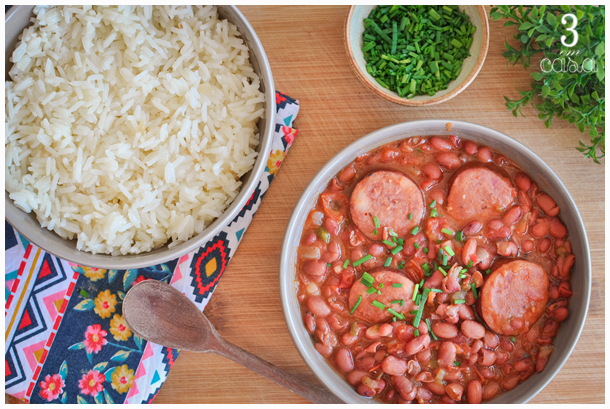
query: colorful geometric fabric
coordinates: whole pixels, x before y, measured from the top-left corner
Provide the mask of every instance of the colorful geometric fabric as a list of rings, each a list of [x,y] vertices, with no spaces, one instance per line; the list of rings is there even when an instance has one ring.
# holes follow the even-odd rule
[[[149,279],[164,281],[179,289],[203,311],[216,287],[298,132],[292,127],[299,110],[298,101],[276,91],[277,113],[276,132],[265,170],[247,203],[236,217],[213,239],[200,248],[179,258],[163,264],[134,270],[112,270],[91,268],[70,263],[45,252],[22,237],[9,223],[5,221],[5,392],[32,403],[148,403],[153,401],[178,356],[179,351],[148,342],[135,335],[126,327],[121,308],[125,293],[136,283]]]

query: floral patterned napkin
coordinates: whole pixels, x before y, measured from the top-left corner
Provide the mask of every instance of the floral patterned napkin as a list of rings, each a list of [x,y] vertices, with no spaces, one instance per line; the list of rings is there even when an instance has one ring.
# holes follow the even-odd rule
[[[126,325],[122,313],[122,300],[130,287],[141,281],[149,279],[164,281],[180,290],[203,311],[251,220],[298,132],[292,126],[299,110],[299,102],[276,91],[277,121],[274,139],[265,171],[250,199],[233,221],[205,246],[167,263],[135,270],[105,270],[76,265],[51,255],[31,243],[5,221],[5,392],[31,403],[150,403],[155,397],[179,354],[179,350],[164,347],[146,341],[132,333]]]

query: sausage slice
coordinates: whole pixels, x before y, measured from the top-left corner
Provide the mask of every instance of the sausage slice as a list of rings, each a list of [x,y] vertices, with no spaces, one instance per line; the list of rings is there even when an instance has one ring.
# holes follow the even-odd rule
[[[536,322],[543,312],[548,300],[549,281],[546,273],[540,265],[525,260],[516,260],[503,265],[493,272],[484,285],[480,298],[482,317],[490,328],[497,333],[505,335],[515,335],[527,332],[532,325]]]
[[[352,193],[350,201],[350,209],[353,221],[360,230],[371,240],[382,240],[382,234],[383,228],[392,228],[399,236],[404,237],[412,228],[419,224],[425,210],[423,195],[418,186],[406,176],[399,173],[387,171],[378,171],[368,175],[357,184]],[[377,217],[381,227],[376,229],[373,217]],[[412,219],[407,218],[412,213]],[[377,229],[377,236],[373,233]]]
[[[386,268],[381,268],[374,271],[371,275],[375,280],[373,286],[380,290],[381,294],[374,293],[369,295],[367,292],[368,288],[359,280],[352,286],[349,297],[350,312],[351,311],[361,295],[362,300],[352,315],[373,323],[380,323],[389,321],[394,315],[386,311],[388,307],[399,313],[408,316],[410,310],[414,310],[414,304],[411,300],[413,294],[414,286],[413,282],[406,277],[397,270]],[[371,304],[375,299],[386,306],[383,310]],[[395,300],[405,300],[403,307],[398,303],[390,303]],[[400,283],[403,287],[393,287],[394,283]],[[380,284],[383,284],[383,288],[380,288]]]
[[[508,179],[491,170],[481,167],[476,167],[465,170],[456,176],[452,184],[447,201],[447,210],[450,215],[459,220],[463,220],[471,218],[475,216],[480,217],[485,217],[504,213],[509,206],[513,203],[517,195],[517,191]]]

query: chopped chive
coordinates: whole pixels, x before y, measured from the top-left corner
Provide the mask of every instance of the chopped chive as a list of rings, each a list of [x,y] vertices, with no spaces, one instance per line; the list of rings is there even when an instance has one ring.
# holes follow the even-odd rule
[[[385,308],[385,305],[382,303],[376,300],[373,300],[370,304],[378,308],[383,309]]]
[[[442,228],[441,231],[442,232],[448,235],[453,235],[454,233],[454,232],[446,228]]]
[[[432,330],[430,323],[428,318],[427,317],[425,321],[428,328],[430,334],[433,340],[436,341],[437,339],[436,335],[434,333]]]
[[[421,281],[419,284],[420,284],[420,288],[423,288],[424,281],[423,277]]]
[[[436,209],[432,209],[431,214],[430,212],[430,216],[434,218],[437,217],[438,217],[438,213]]]
[[[474,281],[472,284],[471,282],[471,286],[474,297],[476,300],[478,297],[478,295]]]
[[[388,267],[390,266],[392,261],[392,257],[387,257],[386,261],[384,263],[384,267]]]
[[[417,337],[419,336],[419,331],[420,330],[416,329],[414,331],[414,336]]]
[[[371,294],[373,294],[377,292],[377,289],[373,287],[371,287],[365,292],[370,295]]]
[[[487,273],[485,274],[490,274],[491,273],[491,269],[487,269],[485,272]]]
[[[401,262],[398,266],[398,268],[402,269],[403,267],[404,269],[405,264],[404,260],[403,262],[402,260]]]
[[[413,293],[412,301],[416,301],[415,300],[418,294],[419,288],[419,283],[415,285]]]
[[[456,240],[457,240],[461,242],[463,241],[463,233],[462,231],[458,231],[456,234]]]
[[[395,255],[403,249],[403,246],[402,245],[398,245],[398,246],[394,248],[391,252],[394,256]]]
[[[460,273],[464,274],[465,273],[467,272],[467,269],[461,269]]]
[[[461,274],[460,273],[459,278],[463,279],[467,277],[465,274]]]
[[[384,240],[381,242],[389,246],[393,246],[391,247],[395,246],[395,243],[388,240]]]
[[[441,289],[431,289],[431,292],[439,293],[443,293],[443,290]]]
[[[374,229],[373,233],[375,234],[373,235],[377,235],[378,233],[377,229]]]
[[[362,301],[362,297],[360,294],[358,300],[350,312],[350,315],[354,313],[354,312],[361,302]]]
[[[408,216],[408,220],[412,220],[413,215],[412,214],[411,212]]]
[[[342,266],[344,269],[348,267],[350,261],[348,260],[350,259],[346,259]]]
[[[399,235],[391,229],[388,232],[389,235],[395,238],[396,237]]]
[[[392,299],[391,304],[396,304],[401,302],[401,300],[393,300]]]
[[[425,264],[422,264],[422,268],[425,272],[426,273],[430,273],[430,269],[427,263],[423,263]]]
[[[380,283],[379,286],[379,288],[384,288],[384,284],[382,283]]]
[[[403,284],[401,283],[394,283],[391,285],[395,288],[402,288],[403,286]]]
[[[395,311],[391,308],[388,308],[387,311],[389,312],[399,319],[404,320],[404,315],[399,313]]]
[[[400,305],[403,306],[404,306],[405,301],[403,300],[405,299],[401,300],[400,301]]]
[[[429,251],[428,248],[424,248],[423,251],[425,254],[428,254]]]
[[[449,255],[450,256],[455,256],[455,254],[451,247],[449,246],[445,246],[444,249]]]
[[[460,366],[460,362],[456,360],[454,362],[454,366],[460,367],[458,366]]]
[[[430,204],[429,206],[430,208],[434,208],[436,204],[436,200],[433,200]]]
[[[414,235],[418,233],[420,229],[417,225],[416,227],[415,227],[411,230],[411,234]]]
[[[448,257],[447,255],[443,255],[442,265],[445,266],[447,266],[448,261]]]
[[[377,290],[377,294],[380,295],[381,295],[381,291],[379,290]]]
[[[414,243],[414,245],[415,249],[419,249],[420,247],[418,243]]]
[[[466,301],[462,299],[457,299],[459,300],[454,300],[454,304],[462,304],[466,302]]]
[[[438,259],[441,260],[442,260],[443,250],[441,247],[438,251]]]
[[[429,287],[425,287],[420,302],[418,303],[419,307],[417,311],[416,315],[413,321],[413,326],[418,327],[423,313],[424,307],[424,305],[430,291]]]
[[[326,263],[327,267],[331,267],[331,263],[327,263],[327,265]]]
[[[392,321],[395,322],[396,322],[396,317],[393,317]]]
[[[513,336],[512,338],[511,336],[511,340],[514,344],[516,342],[516,338]]]
[[[445,272],[445,270],[439,266],[438,269],[444,276],[447,276],[447,272]]]
[[[409,311],[409,314],[413,315],[417,314],[418,310],[413,310]]]
[[[467,266],[468,268],[469,266],[469,268],[473,266],[473,262],[474,261],[470,260]]]
[[[372,259],[373,256],[369,254],[362,258],[354,262],[353,261],[353,266],[356,267],[365,262],[371,259]]]
[[[404,239],[399,239],[397,240],[398,244],[403,245],[404,245]]]
[[[374,282],[374,278],[369,274],[366,272],[365,271],[361,278],[361,283],[365,285],[367,287],[371,287]]]
[[[417,296],[415,302],[418,306],[420,304],[421,298],[421,294],[417,294]]]
[[[374,216],[373,219],[375,227],[375,228],[379,228],[381,227],[379,222],[378,217]]]

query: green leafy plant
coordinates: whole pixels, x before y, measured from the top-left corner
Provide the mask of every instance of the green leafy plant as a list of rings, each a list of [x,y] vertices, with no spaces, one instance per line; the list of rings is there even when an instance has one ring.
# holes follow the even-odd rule
[[[531,73],[533,80],[530,90],[518,91],[522,98],[514,100],[505,96],[506,105],[516,118],[519,112],[522,116],[521,108],[529,103],[537,109],[539,118],[544,121],[547,128],[551,126],[554,117],[564,119],[573,124],[583,133],[587,130],[591,139],[589,144],[580,141],[580,146],[575,148],[597,163],[605,155],[605,6],[543,6],[499,6],[491,8],[491,16],[494,20],[507,19],[503,26],[517,26],[518,32],[513,36],[518,42],[518,46],[514,47],[505,42],[506,51],[502,55],[515,65],[520,61],[526,70],[530,65],[532,57],[542,54],[540,71]],[[575,31],[578,36],[576,44],[570,48],[562,43],[561,38],[565,35],[564,42],[569,45],[574,41]],[[563,16],[568,13],[574,14],[578,20],[574,27],[573,18],[567,17],[562,23]]]

